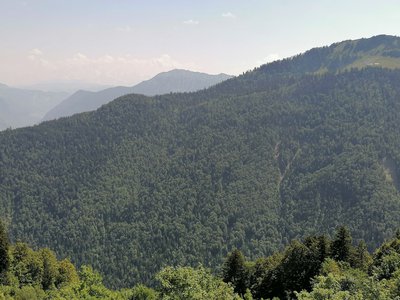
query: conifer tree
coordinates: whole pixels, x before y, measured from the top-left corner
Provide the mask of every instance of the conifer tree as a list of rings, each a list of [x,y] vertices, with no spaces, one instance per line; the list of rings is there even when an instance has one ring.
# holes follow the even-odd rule
[[[234,249],[228,256],[224,264],[222,269],[222,273],[223,281],[228,283],[230,282],[234,287],[234,291],[239,294],[242,295],[246,293],[246,280],[247,276],[246,275],[245,260],[243,255],[239,249]]]
[[[337,230],[336,234],[331,246],[331,252],[332,258],[333,258],[337,261],[339,261],[350,262],[352,250],[352,239],[349,231],[347,227],[343,226],[340,226]]]

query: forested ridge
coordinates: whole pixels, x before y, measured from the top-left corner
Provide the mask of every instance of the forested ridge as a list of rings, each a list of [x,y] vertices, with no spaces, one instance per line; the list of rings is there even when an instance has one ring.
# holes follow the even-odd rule
[[[266,65],[204,91],[151,97],[128,95],[120,98],[91,113],[86,113],[24,129],[0,132],[0,213],[9,225],[11,240],[23,240],[33,245],[53,248],[60,257],[70,257],[76,265],[89,264],[102,273],[108,286],[125,287],[141,282],[151,283],[162,266],[172,265],[218,267],[231,249],[238,248],[250,259],[269,255],[289,244],[290,240],[316,234],[330,233],[338,225],[347,224],[354,234],[354,240],[364,239],[370,250],[376,248],[387,238],[393,236],[400,220],[400,201],[397,178],[400,164],[400,70],[366,66],[359,68],[359,61],[367,56],[397,58],[399,38],[381,36],[370,39],[346,42],[310,51],[297,57]],[[309,67],[318,58],[320,63]]]

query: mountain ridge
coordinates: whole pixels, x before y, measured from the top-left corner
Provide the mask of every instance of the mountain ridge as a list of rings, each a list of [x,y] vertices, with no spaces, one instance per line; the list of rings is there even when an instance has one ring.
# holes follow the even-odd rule
[[[54,119],[71,115],[77,113],[94,110],[118,97],[132,93],[142,94],[150,96],[160,94],[164,94],[172,92],[193,92],[210,86],[232,77],[232,76],[221,73],[217,75],[212,75],[204,73],[180,69],[176,69],[169,71],[160,73],[148,80],[146,80],[132,87],[126,87],[120,86],[108,88],[97,92],[79,91],[73,94],[51,110],[44,116],[43,121]]]

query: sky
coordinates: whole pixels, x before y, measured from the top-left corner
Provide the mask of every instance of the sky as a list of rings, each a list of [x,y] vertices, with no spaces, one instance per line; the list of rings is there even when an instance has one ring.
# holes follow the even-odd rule
[[[16,86],[29,85],[45,82],[78,81],[109,85],[133,85],[158,73],[176,68],[186,69],[214,74],[223,73],[237,75],[267,62],[295,55],[314,47],[324,46],[343,40],[374,36],[380,34],[400,35],[400,1],[396,0],[245,0],[204,0],[200,1],[176,0],[0,0],[0,83]]]

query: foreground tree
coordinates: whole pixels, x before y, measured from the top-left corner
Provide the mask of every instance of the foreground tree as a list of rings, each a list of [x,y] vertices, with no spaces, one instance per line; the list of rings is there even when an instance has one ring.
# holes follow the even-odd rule
[[[144,285],[140,284],[139,284],[132,289],[132,294],[129,300],[157,300],[158,298],[157,292],[154,290]]]
[[[226,283],[212,275],[210,271],[201,266],[196,268],[186,267],[176,267],[178,268],[169,267],[165,268],[157,274],[156,279],[161,283],[160,294],[160,299],[165,300],[219,300],[223,299],[230,300],[237,300],[241,299],[236,293],[235,295],[233,288]]]
[[[224,282],[232,284],[236,293],[242,295],[246,293],[246,285],[247,274],[245,264],[245,260],[243,255],[239,249],[234,249],[228,256],[223,266],[222,271],[222,277]]]
[[[355,249],[354,252],[352,259],[352,266],[361,270],[367,272],[372,263],[372,258],[369,252],[368,251],[366,243],[362,240]]]
[[[347,263],[337,262],[331,259],[327,259],[324,263],[322,269],[322,275],[317,276],[313,282],[313,287],[311,291],[296,292],[297,299],[302,300],[373,300],[377,299],[382,300],[388,300],[399,299],[398,291],[396,291],[396,284],[393,282],[382,282],[374,280],[374,278],[368,277],[368,274],[358,269],[353,269]]]
[[[350,262],[351,258],[352,248],[352,239],[349,231],[347,227],[343,226],[340,226],[337,230],[336,234],[331,246],[331,252],[332,258],[333,258],[338,261]]]

